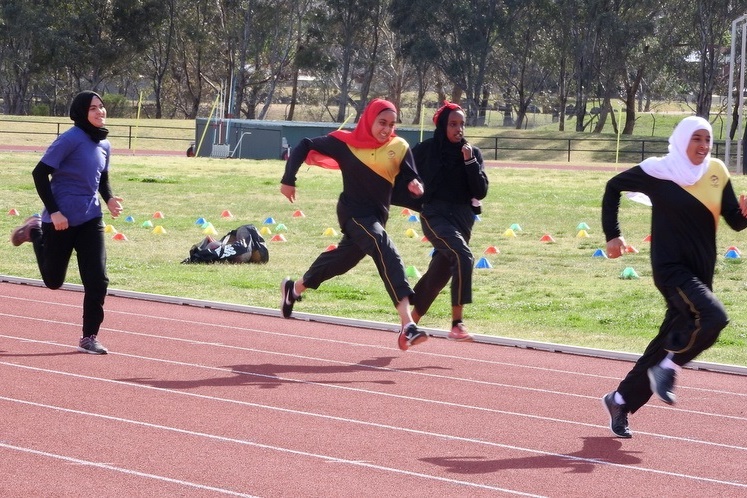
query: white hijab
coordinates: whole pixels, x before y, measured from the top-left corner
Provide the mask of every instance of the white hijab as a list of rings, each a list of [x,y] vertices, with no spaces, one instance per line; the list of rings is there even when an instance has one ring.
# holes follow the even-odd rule
[[[645,160],[640,165],[644,172],[655,178],[672,181],[683,187],[692,185],[700,179],[708,168],[711,156],[710,151],[701,164],[693,164],[687,156],[687,148],[694,132],[701,130],[707,130],[711,136],[710,146],[713,146],[712,127],[706,119],[696,116],[689,116],[678,123],[669,139],[668,154],[663,157],[653,157]]]

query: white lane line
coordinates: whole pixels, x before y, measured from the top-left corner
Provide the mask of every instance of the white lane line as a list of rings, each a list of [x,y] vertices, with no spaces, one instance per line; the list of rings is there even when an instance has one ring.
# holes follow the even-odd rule
[[[547,343],[480,334],[473,334],[477,343],[506,346],[538,351],[571,354],[582,356],[633,362],[637,360],[639,354],[616,351],[596,349],[562,344]],[[109,289],[109,295],[122,299],[136,300],[219,311],[225,311],[266,316],[272,318],[279,318],[278,310],[226,303],[121,290]],[[303,313],[298,313],[295,319],[299,321],[314,322],[395,332],[398,327],[394,324]],[[684,368],[747,376],[747,367],[738,365],[722,364],[696,360],[689,363]],[[44,288],[43,283],[39,280],[28,279],[0,275],[0,283],[24,284]],[[438,337],[446,337],[446,331],[424,328],[428,334]],[[82,292],[82,286],[73,284],[64,284],[62,288],[69,291]],[[61,304],[61,306],[77,307],[76,306]],[[31,302],[38,302],[33,299],[26,299]]]
[[[723,480],[606,461],[602,459],[583,457],[570,454],[564,454],[470,438],[456,436],[341,417],[320,414],[222,398],[134,384],[117,381],[108,381],[114,383],[146,388],[203,399],[227,402],[299,415],[310,416],[329,420],[347,422],[389,430],[392,430],[442,439],[505,449],[596,465],[618,468],[671,477],[676,477],[699,482],[730,486],[747,489],[747,484],[739,482]],[[286,448],[212,434],[192,431],[184,429],[67,408],[2,396],[0,400],[63,412],[87,416],[206,438],[219,441],[246,445],[303,456],[323,459],[330,462],[338,462],[444,482],[499,491],[527,496],[535,496],[521,492],[469,482],[414,472],[372,464],[361,460],[354,460]],[[31,369],[94,380],[106,380],[82,375],[33,368]]]
[[[332,389],[336,389],[387,397],[391,397],[440,405],[528,418],[551,421],[588,427],[599,427],[601,426],[572,420],[552,418],[517,412],[511,412],[476,406],[424,398],[419,398],[367,389],[306,380],[214,366],[118,352],[109,352],[113,356],[121,356],[143,360],[213,371],[234,375],[243,375],[280,382],[297,383]],[[476,383],[493,387],[520,390],[562,396],[597,400],[599,396],[590,396],[560,391],[469,379],[452,376],[446,376],[424,372],[355,363],[351,363],[314,357],[227,345],[213,342],[206,342],[157,336],[135,332],[117,331],[125,334],[142,335],[201,345],[230,348],[248,352],[282,356],[297,359],[333,363],[349,367],[357,367],[439,379],[443,380]],[[730,420],[747,421],[746,417],[678,408],[672,406],[660,407],[652,404],[652,408]],[[725,444],[646,432],[635,431],[639,434],[648,434],[670,439],[680,440],[741,450],[745,448]],[[0,334],[0,338],[15,339],[24,342],[32,342],[73,349],[73,346],[52,341],[41,341]],[[13,363],[0,362],[2,364],[21,366]]]
[[[138,471],[109,464],[80,459],[68,456],[0,442],[0,448],[60,460],[70,463],[98,468],[107,470],[170,483],[202,490],[214,492],[226,495],[248,498],[254,498],[254,495],[237,492],[231,490],[204,485],[196,483]],[[19,400],[13,400],[17,402],[26,403]]]
[[[135,382],[98,378],[80,374],[4,362],[0,362],[3,365],[40,372],[145,389],[149,389],[184,396],[286,413],[379,428],[477,444],[517,450],[538,454],[567,457],[568,456],[530,448],[521,447],[488,441],[383,424],[350,418],[292,409],[277,406],[219,397],[148,385]],[[208,367],[170,360],[155,359],[132,355],[125,355],[136,359],[150,360],[183,366],[192,366],[234,374],[249,375],[295,383],[353,391],[361,393],[379,395],[412,401],[423,402],[445,406],[462,408],[503,415],[514,416],[536,420],[556,422],[600,429],[599,425],[528,414],[454,403],[360,389],[279,377],[272,375],[249,373],[216,367]],[[739,446],[645,432],[636,431],[637,434],[654,436],[660,438],[700,444],[742,451],[747,451],[747,447]],[[591,462],[597,463],[597,459],[585,459]]]
[[[155,315],[150,316],[134,313],[125,313],[134,316],[165,320],[173,322],[210,327],[214,329],[223,328],[243,332],[251,332],[300,339],[333,343],[359,347],[366,347],[388,351],[394,349],[377,345],[298,335],[253,328],[216,324],[208,322],[159,317]],[[600,375],[568,370],[555,369],[514,363],[489,360],[483,360],[460,356],[436,353],[420,350],[413,352],[423,356],[428,356],[440,358],[455,359],[469,363],[474,363],[501,366],[574,376],[618,381],[619,377]],[[312,359],[307,357],[224,344],[162,335],[149,334],[105,327],[100,330],[117,333],[177,341],[192,344],[200,344],[247,351],[289,356],[301,359]],[[731,397],[742,397],[747,398],[747,392],[728,391],[691,387],[684,385],[678,385],[678,389],[688,390],[727,395]],[[19,319],[74,326],[80,326],[76,323],[66,322],[1,313],[0,316]],[[534,390],[551,393],[552,391],[527,387],[500,384],[470,379],[460,379],[464,381],[479,383],[483,382],[489,385],[501,386],[527,390]],[[596,398],[591,396],[562,393],[571,396],[589,399]],[[337,361],[318,358],[314,358],[318,361],[323,361],[333,363]],[[426,376],[436,376],[423,372],[412,372]],[[459,377],[443,377],[455,380]],[[712,416],[721,416],[716,413]]]
[[[241,351],[335,364],[347,367],[386,371],[450,381],[473,383],[488,386],[584,399],[595,400],[601,397],[560,391],[458,377],[451,375],[447,376],[425,372],[340,361],[294,354],[228,345],[220,343],[199,341],[111,329],[106,329],[112,332],[163,339],[194,344],[232,349]],[[239,371],[206,365],[135,355],[119,352],[110,352],[110,354],[195,368],[212,370],[235,375],[245,375],[285,382],[303,383],[333,389],[341,389],[382,396],[403,396],[347,386],[342,386],[326,383],[306,381],[287,377],[257,373],[249,371]],[[747,417],[679,408],[670,406],[660,406],[653,404],[649,408],[672,411],[729,420],[747,421]],[[27,338],[0,334],[0,338],[14,339],[24,342],[36,342],[43,344],[73,348],[73,346],[52,341],[39,341]],[[419,400],[424,402],[445,404],[449,406],[479,410],[493,410],[473,406],[427,399],[403,397],[410,400]],[[595,425],[559,419],[551,419],[560,422],[585,425],[591,427],[600,427]],[[639,434],[650,434],[665,438],[682,439],[674,436],[636,431]],[[736,448],[731,445],[702,441],[702,444],[718,445],[729,448]],[[496,412],[519,416],[536,417],[532,415],[508,412]],[[682,438],[684,440],[692,442],[697,440]]]
[[[360,467],[447,483],[456,485],[501,492],[519,496],[536,497],[542,496],[510,489],[415,472],[373,464],[358,460],[353,460],[277,446],[260,443],[253,441],[182,429],[176,427],[150,423],[141,421],[89,412],[1,396],[0,400],[15,403],[77,415],[103,419],[110,421],[177,433],[227,443],[237,444],[299,456],[319,459],[328,462],[340,463]],[[30,449],[26,449],[0,442],[0,447],[22,450],[47,456],[55,456],[62,459],[128,473],[144,477],[157,478],[171,482],[182,483],[205,489],[214,489],[182,481],[151,475],[110,466],[106,464],[99,464]]]

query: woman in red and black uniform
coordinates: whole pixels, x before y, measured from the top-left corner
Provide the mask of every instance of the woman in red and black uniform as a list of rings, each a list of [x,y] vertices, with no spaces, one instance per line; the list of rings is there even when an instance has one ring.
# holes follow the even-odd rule
[[[397,113],[393,103],[380,99],[375,99],[370,102],[353,131],[338,130],[325,136],[304,139],[293,149],[287,162],[281,184],[281,193],[294,203],[296,191],[295,185],[297,172],[304,161],[332,168],[340,168],[344,187],[337,204],[337,214],[343,237],[336,249],[321,253],[301,279],[294,282],[287,278],[281,284],[283,317],[290,317],[295,302],[301,300],[301,295],[307,288],[316,289],[323,282],[350,270],[367,255],[373,259],[385,287],[400,316],[402,327],[397,343],[402,350],[425,341],[428,335],[418,329],[411,316],[409,299],[413,292],[406,278],[405,269],[396,247],[385,231],[395,179],[404,182],[412,196],[422,196],[423,188],[415,169],[411,151],[406,141],[394,134]]]
[[[716,260],[716,230],[721,216],[733,230],[747,229],[747,202],[742,194],[737,200],[724,162],[711,158],[712,132],[710,123],[705,119],[693,116],[684,119],[678,124],[669,140],[669,153],[661,158],[652,158],[612,178],[607,184],[602,203],[602,224],[607,240],[608,257],[617,258],[623,254],[626,244],[618,224],[619,199],[621,191],[640,192],[649,197],[652,207],[651,234],[651,263],[654,283],[666,301],[666,313],[657,335],[616,390],[604,396],[603,401],[611,419],[610,425],[613,432],[620,437],[629,438],[632,434],[628,426],[628,416],[646,404],[653,393],[670,405],[676,401],[673,391],[676,376],[682,367],[716,342],[721,330],[728,324],[728,316],[722,304],[713,293],[712,287]]]
[[[452,325],[447,338],[459,341],[471,341],[472,337],[463,322],[463,306],[472,302],[472,277],[474,258],[468,245],[480,201],[487,195],[488,183],[480,150],[464,140],[465,115],[460,106],[446,101],[436,112],[433,118],[436,127],[433,137],[418,144],[413,148],[413,155],[425,187],[421,217],[421,223],[424,234],[434,247],[434,252],[427,271],[414,287],[415,295],[412,299],[414,318],[416,322],[426,313],[442,289],[451,280]]]

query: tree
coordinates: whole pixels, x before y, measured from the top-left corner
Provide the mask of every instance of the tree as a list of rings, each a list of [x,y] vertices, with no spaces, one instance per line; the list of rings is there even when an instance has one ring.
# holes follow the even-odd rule
[[[435,65],[454,86],[452,100],[460,102],[466,111],[468,124],[476,125],[480,104],[484,93],[489,61],[499,38],[498,34],[505,24],[504,3],[498,0],[435,0],[427,2],[416,0],[408,3],[403,0],[395,0],[391,6],[393,30],[406,37],[403,45],[405,52],[423,77],[428,71],[429,63]],[[414,15],[408,20],[407,15]]]
[[[174,51],[171,63],[171,76],[179,90],[174,96],[175,104],[187,119],[195,119],[199,113],[201,103],[214,85],[213,80],[220,81],[226,72],[214,70],[216,65],[220,65],[219,46],[214,36],[215,26],[219,25],[219,18],[214,0],[181,0],[176,19],[176,36],[174,40]],[[219,88],[215,87],[216,94],[220,92]],[[213,101],[214,96],[207,101]]]
[[[731,21],[745,12],[747,6],[743,0],[698,0],[687,2],[676,0],[666,4],[666,14],[665,21],[671,30],[672,45],[681,48],[681,59],[678,64],[677,80],[682,86],[682,95],[694,94],[694,109],[696,114],[707,119],[711,112],[713,94],[726,92],[727,71],[722,70],[725,62],[723,54],[729,52]]]
[[[510,27],[505,36],[501,37],[501,53],[496,62],[500,70],[500,75],[508,90],[503,94],[516,103],[517,117],[515,123],[516,129],[521,129],[530,106],[540,92],[546,88],[546,83],[556,62],[546,58],[545,54],[552,54],[552,51],[546,50],[550,40],[546,36],[550,22],[546,19],[545,12],[546,2],[543,0],[519,1],[508,2],[507,27]]]
[[[279,82],[287,78],[292,63],[291,56],[294,50],[297,36],[294,31],[293,12],[296,1],[292,0],[273,1],[263,0],[253,0],[236,3],[230,0],[226,0],[221,5],[221,22],[226,38],[226,50],[225,55],[226,79],[234,82],[230,93],[233,97],[233,109],[228,110],[236,117],[242,114],[249,119],[264,119],[275,94]],[[257,115],[258,105],[263,105]]]
[[[144,55],[146,66],[150,71],[150,78],[154,96],[155,106],[155,118],[161,118],[163,114],[163,95],[171,60],[173,56],[177,22],[177,0],[165,0],[163,4],[164,14],[161,24],[156,27],[154,34]]]
[[[432,0],[393,0],[389,6],[390,22],[390,28],[399,41],[393,43],[394,57],[402,58],[410,64],[415,72],[415,80],[417,84],[416,111],[413,120],[413,124],[417,124],[423,111],[423,101],[429,86],[428,79],[439,55],[439,50],[435,39],[430,36],[423,36],[422,26],[434,26],[438,18],[438,12],[432,8]]]
[[[439,12],[439,22],[434,31],[435,36],[433,40],[439,49],[439,57],[435,63],[441,70],[465,95],[463,106],[467,112],[468,124],[476,125],[479,105],[478,100],[482,93],[488,62],[498,40],[498,33],[506,26],[503,2],[496,0],[437,0],[432,4]]]
[[[655,20],[661,17],[660,2],[653,0],[637,0],[626,2],[611,2],[600,19],[600,44],[599,65],[597,80],[600,86],[600,95],[602,103],[595,132],[599,133],[603,129],[607,116],[612,114],[614,120],[613,98],[619,98],[624,104],[626,115],[625,125],[622,134],[632,134],[635,126],[636,119],[636,98],[648,68],[650,43],[654,43]]]
[[[40,71],[40,67],[34,59],[34,47],[37,34],[41,31],[45,17],[42,10],[31,3],[8,0],[0,0],[0,85],[2,89],[3,109],[5,114],[27,114],[29,110],[28,105],[30,85],[34,74]]]

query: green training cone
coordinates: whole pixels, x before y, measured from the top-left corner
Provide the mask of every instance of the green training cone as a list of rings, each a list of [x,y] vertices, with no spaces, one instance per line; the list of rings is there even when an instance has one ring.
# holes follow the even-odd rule
[[[622,272],[620,276],[620,278],[625,279],[637,279],[640,277],[632,267],[626,267]]]

